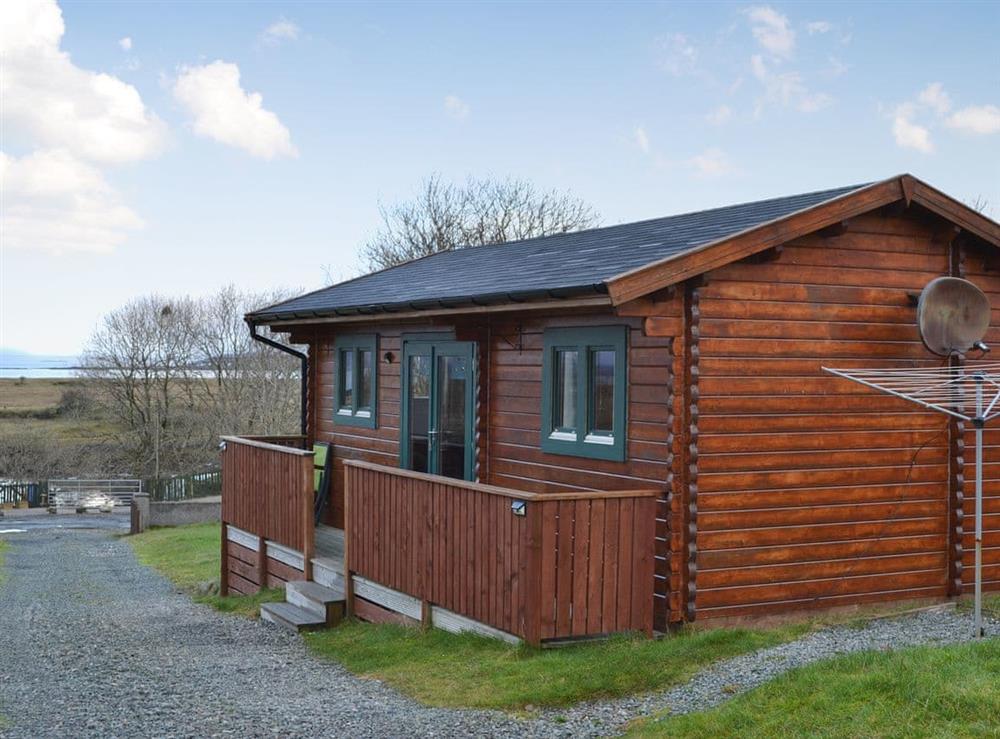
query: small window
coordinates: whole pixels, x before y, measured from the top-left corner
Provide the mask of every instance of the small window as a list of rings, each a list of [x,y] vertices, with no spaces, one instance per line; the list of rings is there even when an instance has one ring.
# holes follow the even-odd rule
[[[338,337],[335,342],[336,354],[336,407],[334,418],[337,423],[365,426],[375,429],[377,413],[377,392],[376,337],[372,335]]]
[[[627,327],[602,327],[589,329],[550,329],[545,332],[544,352],[542,449],[547,452],[622,461],[625,457],[626,389]]]

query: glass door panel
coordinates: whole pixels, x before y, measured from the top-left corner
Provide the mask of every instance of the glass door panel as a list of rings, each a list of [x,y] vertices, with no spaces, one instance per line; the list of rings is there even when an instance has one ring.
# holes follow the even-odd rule
[[[410,354],[407,359],[407,430],[407,437],[409,469],[422,472],[430,472],[431,410],[430,400],[432,379],[431,374],[431,354]]]
[[[473,344],[469,342],[413,342],[404,345],[402,465],[412,470],[461,479],[473,479],[473,450],[472,431],[474,411]]]
[[[435,466],[437,474],[464,480],[466,474],[467,436],[467,419],[468,411],[466,401],[468,378],[468,363],[465,356],[438,355],[437,360],[437,370],[435,378],[436,412],[436,425]]]

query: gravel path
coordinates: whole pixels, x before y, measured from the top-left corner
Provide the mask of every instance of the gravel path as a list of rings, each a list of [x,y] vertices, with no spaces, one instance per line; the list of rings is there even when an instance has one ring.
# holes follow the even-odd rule
[[[561,712],[547,712],[552,717],[561,716],[570,724],[594,730],[599,726],[620,727],[632,719],[667,709],[674,715],[709,709],[750,690],[787,671],[816,661],[865,650],[881,651],[925,644],[949,644],[972,640],[972,620],[970,615],[957,612],[953,607],[889,619],[876,619],[862,626],[841,626],[817,631],[796,641],[719,662],[698,674],[688,682],[666,691],[613,700],[579,704]],[[1000,621],[986,619],[986,636],[993,638],[1000,636]]]
[[[102,531],[60,529],[9,535],[6,570],[8,579],[0,591],[0,711],[12,724],[0,734],[9,737],[188,737],[192,736],[287,737],[349,736],[353,737],[515,735],[523,733],[523,723],[500,714],[423,708],[379,682],[357,679],[340,667],[313,659],[297,636],[244,619],[221,615],[175,591],[165,579],[137,563],[127,542]]]
[[[722,662],[680,687],[663,693],[542,711],[533,720],[519,720],[498,712],[437,709],[420,706],[379,682],[356,678],[340,667],[311,657],[298,637],[258,623],[216,613],[178,593],[161,576],[137,564],[127,543],[99,530],[48,529],[8,535],[7,582],[0,587],[0,712],[10,723],[0,737],[141,737],[237,736],[241,737],[394,736],[598,736],[617,732],[632,718],[669,707],[676,713],[708,707],[805,662],[851,651],[968,638],[969,618],[952,613],[927,613],[891,621],[877,621],[863,629],[838,628],[816,633],[797,642]],[[1000,635],[1000,625],[992,622],[989,632]]]

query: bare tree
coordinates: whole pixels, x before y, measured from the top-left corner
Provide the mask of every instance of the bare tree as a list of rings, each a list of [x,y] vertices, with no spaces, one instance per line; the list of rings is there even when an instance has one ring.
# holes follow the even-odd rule
[[[298,379],[301,364],[293,357],[252,339],[242,316],[253,310],[291,297],[295,291],[278,291],[262,294],[248,293],[230,285],[199,303],[199,317],[196,335],[197,348],[206,372],[199,374],[204,407],[212,409],[204,427],[214,440],[223,434],[244,433],[264,434],[285,433],[295,428],[300,402]],[[268,329],[261,328],[259,333],[274,338]]]
[[[967,204],[974,210],[982,214],[992,218],[993,217],[994,209],[987,198],[981,194],[974,197],[971,201],[967,201]]]
[[[195,444],[192,434],[196,402],[190,380],[196,367],[195,336],[197,312],[195,302],[187,298],[173,300],[155,295],[136,299],[107,315],[92,336],[84,355],[84,374],[116,423],[116,440],[124,451],[132,469],[157,476],[160,471],[183,463],[186,457],[185,451]]]
[[[445,250],[499,243],[578,230],[596,225],[599,220],[597,212],[582,200],[567,192],[541,191],[525,180],[509,178],[500,180],[469,178],[462,186],[446,182],[438,175],[433,175],[424,181],[416,199],[380,209],[382,228],[361,247],[360,255],[370,270],[383,269],[407,261]]]
[[[127,472],[145,477],[186,472],[216,460],[218,436],[233,433],[287,433],[296,429],[299,409],[299,363],[293,358],[252,339],[243,318],[246,311],[287,298],[288,293],[251,294],[229,285],[213,296],[196,300],[188,298],[170,299],[159,296],[141,297],[108,314],[91,338],[84,357],[89,390],[114,422],[107,461],[118,459]]]

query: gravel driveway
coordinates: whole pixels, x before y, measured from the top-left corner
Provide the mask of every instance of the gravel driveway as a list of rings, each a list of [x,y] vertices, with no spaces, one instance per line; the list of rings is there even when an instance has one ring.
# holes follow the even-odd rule
[[[846,651],[966,638],[969,619],[949,612],[876,622],[865,629],[830,629],[791,644],[722,662],[683,685],[666,692],[543,712],[530,722],[495,712],[424,708],[377,681],[357,679],[341,667],[312,658],[298,637],[254,622],[217,613],[176,592],[165,579],[137,563],[128,544],[107,531],[60,528],[8,534],[7,582],[0,587],[0,713],[9,722],[0,737],[276,736],[289,737],[346,736],[594,736],[613,732],[634,717],[670,706],[676,713],[706,707],[799,664]],[[1000,625],[990,623],[991,634],[1000,634]]]

